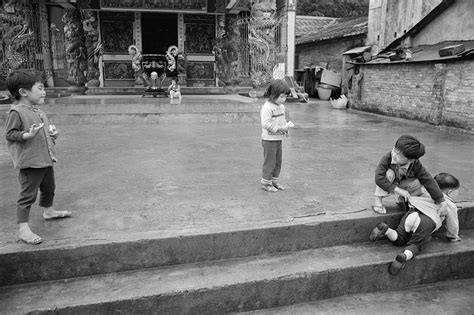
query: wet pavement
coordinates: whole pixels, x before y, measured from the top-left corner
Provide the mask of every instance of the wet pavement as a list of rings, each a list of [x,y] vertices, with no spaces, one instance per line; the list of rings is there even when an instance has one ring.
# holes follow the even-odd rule
[[[322,221],[350,217],[367,217],[376,215],[370,208],[374,188],[373,171],[380,157],[391,149],[399,135],[412,134],[425,144],[427,153],[421,160],[430,173],[448,172],[458,177],[462,185],[459,200],[474,201],[474,135],[447,128],[442,128],[423,123],[350,110],[334,110],[326,101],[312,101],[307,104],[287,103],[291,120],[297,125],[283,144],[283,165],[280,180],[288,189],[277,193],[268,193],[260,189],[262,150],[260,139],[260,126],[258,121],[200,123],[195,121],[177,120],[161,123],[145,120],[84,124],[70,123],[66,118],[56,125],[60,134],[57,145],[59,163],[55,164],[56,188],[55,208],[59,210],[67,209],[73,212],[73,218],[45,222],[36,204],[31,210],[30,227],[44,239],[42,248],[83,244],[93,241],[111,242],[156,235],[169,236],[264,227],[304,222]],[[17,172],[13,168],[3,140],[0,147],[0,250],[5,252],[27,250],[33,247],[18,242],[15,204],[18,194]],[[247,110],[256,114],[262,101],[229,96],[215,96],[203,97],[185,96],[180,108],[188,108],[194,103],[219,105],[224,102],[251,107]],[[125,104],[139,104],[155,102],[169,104],[167,99],[144,99],[134,96],[111,97],[69,97],[71,103],[100,104],[116,101]],[[397,198],[389,197],[388,203],[394,205]]]

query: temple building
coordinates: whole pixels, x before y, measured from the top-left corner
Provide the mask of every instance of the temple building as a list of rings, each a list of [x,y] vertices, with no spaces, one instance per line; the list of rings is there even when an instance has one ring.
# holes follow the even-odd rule
[[[156,70],[160,76],[176,77],[181,85],[192,87],[213,87],[235,85],[259,85],[280,71],[282,75],[292,75],[294,64],[294,33],[296,0],[74,0],[2,0],[0,8],[0,16],[2,28],[2,42],[0,56],[2,67],[0,81],[4,86],[4,79],[10,70],[20,68],[33,68],[42,74],[48,87],[68,86],[77,88],[116,87],[134,87],[147,84],[151,70]]]

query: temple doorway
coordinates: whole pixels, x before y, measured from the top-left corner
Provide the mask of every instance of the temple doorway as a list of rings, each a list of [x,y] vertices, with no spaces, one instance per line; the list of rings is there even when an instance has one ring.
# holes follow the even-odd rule
[[[169,46],[174,45],[178,46],[178,18],[177,14],[171,13],[142,13],[141,21],[142,31],[142,54],[165,54]]]

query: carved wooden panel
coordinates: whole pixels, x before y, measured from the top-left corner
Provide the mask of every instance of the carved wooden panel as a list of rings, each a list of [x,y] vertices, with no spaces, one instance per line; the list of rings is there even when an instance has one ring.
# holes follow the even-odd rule
[[[105,52],[120,52],[127,53],[129,45],[133,44],[133,22],[129,21],[102,21],[102,36],[104,47]]]
[[[184,16],[185,30],[185,53],[206,54],[212,53],[215,42],[215,17],[211,15],[195,15],[187,14]]]
[[[127,61],[104,61],[104,80],[135,80],[134,74],[134,70],[132,68],[131,62]]]
[[[182,10],[200,12],[207,12],[207,0],[101,0],[101,9],[107,8],[111,9],[118,8],[123,9],[128,8],[148,10]]]
[[[187,79],[190,80],[203,79],[207,80],[211,80],[215,79],[214,62],[189,62],[188,60],[187,65]]]
[[[214,33],[215,35],[214,25],[206,24],[202,24],[193,23],[189,24],[186,24],[186,29],[185,52],[188,53],[211,53],[213,49],[214,37],[215,39]]]

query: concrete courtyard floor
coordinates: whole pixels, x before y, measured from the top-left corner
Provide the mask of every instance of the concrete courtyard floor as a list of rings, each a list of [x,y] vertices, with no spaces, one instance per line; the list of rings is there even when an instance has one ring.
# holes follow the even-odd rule
[[[55,163],[56,189],[55,208],[72,210],[72,218],[54,221],[44,221],[36,204],[31,210],[30,225],[44,240],[41,248],[50,248],[132,240],[154,237],[196,234],[305,223],[351,217],[368,217],[377,215],[370,209],[374,187],[374,169],[381,156],[392,148],[397,138],[403,134],[412,134],[425,144],[427,153],[421,160],[430,173],[449,172],[458,177],[462,185],[460,201],[474,201],[474,135],[447,128],[442,128],[423,123],[350,110],[334,110],[328,102],[312,100],[309,104],[287,103],[291,119],[296,126],[284,143],[281,182],[288,189],[277,193],[264,192],[260,187],[262,156],[259,122],[233,123],[189,123],[185,121],[165,124],[138,122],[130,123],[56,124],[60,134],[57,145],[59,163]],[[17,173],[13,166],[4,141],[0,141],[0,251],[9,252],[32,250],[36,247],[18,242],[15,205],[18,195]],[[132,104],[141,102],[141,97],[123,96]],[[185,96],[183,102],[192,105],[193,96]],[[397,198],[391,196],[388,202],[394,205]],[[209,96],[213,101],[220,96]],[[238,96],[234,102],[243,102]],[[4,140],[3,128],[0,134]]]

